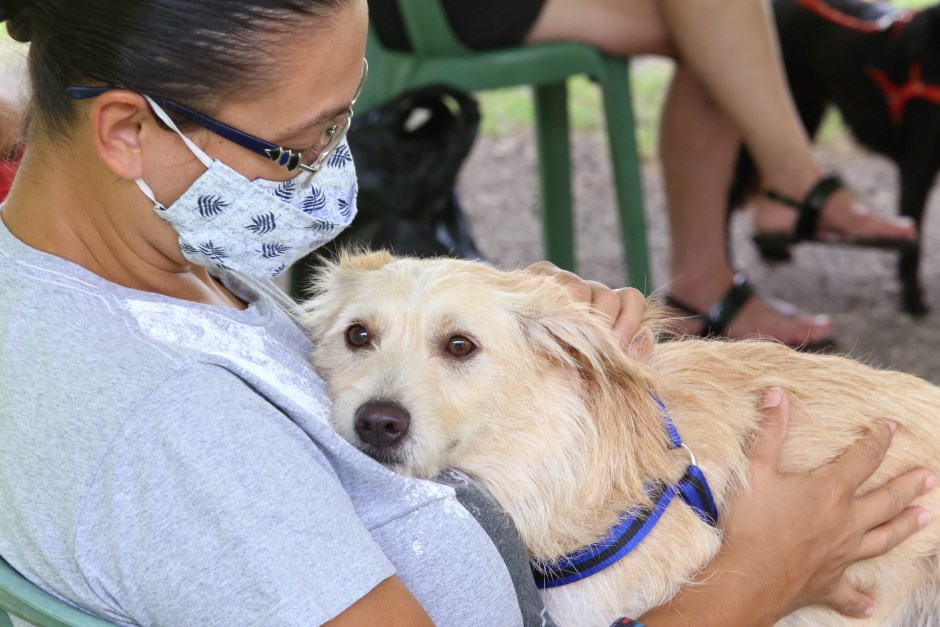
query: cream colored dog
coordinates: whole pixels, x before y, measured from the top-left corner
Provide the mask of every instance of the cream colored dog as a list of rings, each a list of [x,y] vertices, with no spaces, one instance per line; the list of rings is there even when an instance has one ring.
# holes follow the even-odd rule
[[[473,261],[399,259],[378,253],[344,257],[320,275],[317,295],[307,305],[304,319],[316,342],[315,363],[328,382],[335,402],[334,427],[353,444],[396,470],[419,477],[432,477],[445,467],[460,469],[484,485],[512,518],[534,562],[547,563],[602,538],[623,512],[649,504],[646,487],[657,481],[676,482],[690,462],[686,450],[672,448],[651,393],[660,396],[711,485],[719,510],[747,480],[746,449],[757,427],[759,398],[771,385],[785,389],[791,400],[791,428],[784,455],[785,471],[809,470],[834,459],[877,419],[894,419],[900,426],[888,456],[868,488],[913,467],[926,466],[940,473],[940,389],[909,375],[875,370],[845,358],[803,354],[770,342],[683,341],[655,344],[646,330],[628,352],[618,345],[606,322],[570,298],[567,289],[550,278],[522,271],[504,272]],[[639,547],[610,568],[581,581],[542,592],[550,613],[561,625],[606,625],[617,616],[637,616],[669,599],[718,552],[722,536],[677,498]],[[788,626],[852,625],[939,626],[938,596],[940,525],[932,525],[882,557],[852,566],[849,572],[856,586],[874,594],[877,613],[871,620],[851,620],[821,606],[803,609],[779,623]],[[940,511],[940,490],[920,500],[935,518]]]

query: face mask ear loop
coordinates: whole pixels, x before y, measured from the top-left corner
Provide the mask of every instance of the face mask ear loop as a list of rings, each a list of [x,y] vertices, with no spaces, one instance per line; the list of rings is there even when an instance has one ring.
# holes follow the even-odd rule
[[[179,130],[177,126],[159,105],[151,98],[144,94],[143,96],[147,101],[158,118],[179,135],[184,142],[203,164],[208,170],[212,165],[214,160],[210,157]]]
[[[135,178],[135,183],[140,189],[154,204],[156,209],[161,210],[165,209],[163,205],[156,200],[155,195],[152,189],[142,178]]]

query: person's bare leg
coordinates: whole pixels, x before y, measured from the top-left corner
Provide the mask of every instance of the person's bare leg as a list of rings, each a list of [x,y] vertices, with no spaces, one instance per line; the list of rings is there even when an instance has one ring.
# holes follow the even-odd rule
[[[733,125],[723,111],[714,106],[697,78],[679,68],[663,114],[662,144],[663,166],[673,242],[670,291],[675,298],[697,309],[706,311],[731,288],[733,271],[727,258],[724,226],[727,188],[739,137]],[[586,41],[612,54],[629,55],[648,53],[672,56],[674,52],[657,0],[548,0],[541,17],[530,34],[529,41],[574,40]],[[758,301],[752,301],[741,312],[727,331],[731,337],[744,337],[758,333],[790,343],[824,339],[832,326],[823,317],[788,317]],[[690,320],[686,330],[695,331],[696,324]]]
[[[707,95],[688,69],[678,66],[664,106],[660,147],[672,238],[670,294],[678,301],[696,310],[706,312],[727,293],[732,284],[733,271],[726,256],[726,233],[724,222],[728,184],[739,147],[739,137],[733,124]],[[774,338],[789,344],[821,342],[831,334],[831,324],[825,316],[786,315],[757,299],[750,299],[733,319],[725,332],[730,337],[740,338],[759,335]],[[701,328],[701,322],[689,320],[680,324],[685,331],[694,333]]]
[[[526,42],[531,43],[551,41],[580,41],[588,43],[614,56],[627,56],[639,54],[655,54],[675,57],[676,49],[671,42],[671,35],[659,5],[661,0],[546,0],[540,15],[527,37]]]
[[[825,172],[812,155],[810,142],[799,120],[786,83],[768,2],[759,0],[660,0],[662,14],[681,57],[736,125],[753,156],[760,172],[763,187],[800,200]],[[820,230],[851,237],[889,236],[894,237],[914,237],[914,225],[909,220],[883,218],[870,213],[847,192],[840,192],[833,195],[825,207],[820,224]],[[758,231],[792,231],[797,218],[796,212],[772,201],[761,201],[754,224]]]

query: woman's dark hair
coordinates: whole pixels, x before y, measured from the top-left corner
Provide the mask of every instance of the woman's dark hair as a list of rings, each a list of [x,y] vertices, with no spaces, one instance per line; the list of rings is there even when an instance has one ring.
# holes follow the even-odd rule
[[[52,137],[67,134],[76,112],[76,104],[65,92],[72,85],[120,85],[139,92],[172,99],[210,113],[214,104],[264,86],[270,69],[282,56],[303,54],[303,39],[285,49],[279,49],[270,35],[298,28],[297,20],[310,16],[322,19],[322,28],[331,28],[336,11],[350,0],[0,0],[0,21],[6,21],[9,35],[20,42],[30,42],[29,67],[32,89],[30,112]],[[301,36],[316,37],[308,28]]]

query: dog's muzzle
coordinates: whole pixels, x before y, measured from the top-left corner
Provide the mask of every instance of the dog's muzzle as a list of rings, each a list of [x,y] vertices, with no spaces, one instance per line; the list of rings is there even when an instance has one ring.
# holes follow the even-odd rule
[[[410,424],[410,413],[397,403],[386,401],[369,401],[358,408],[355,415],[355,431],[362,442],[378,449],[383,449],[395,446],[403,440],[408,431]]]

